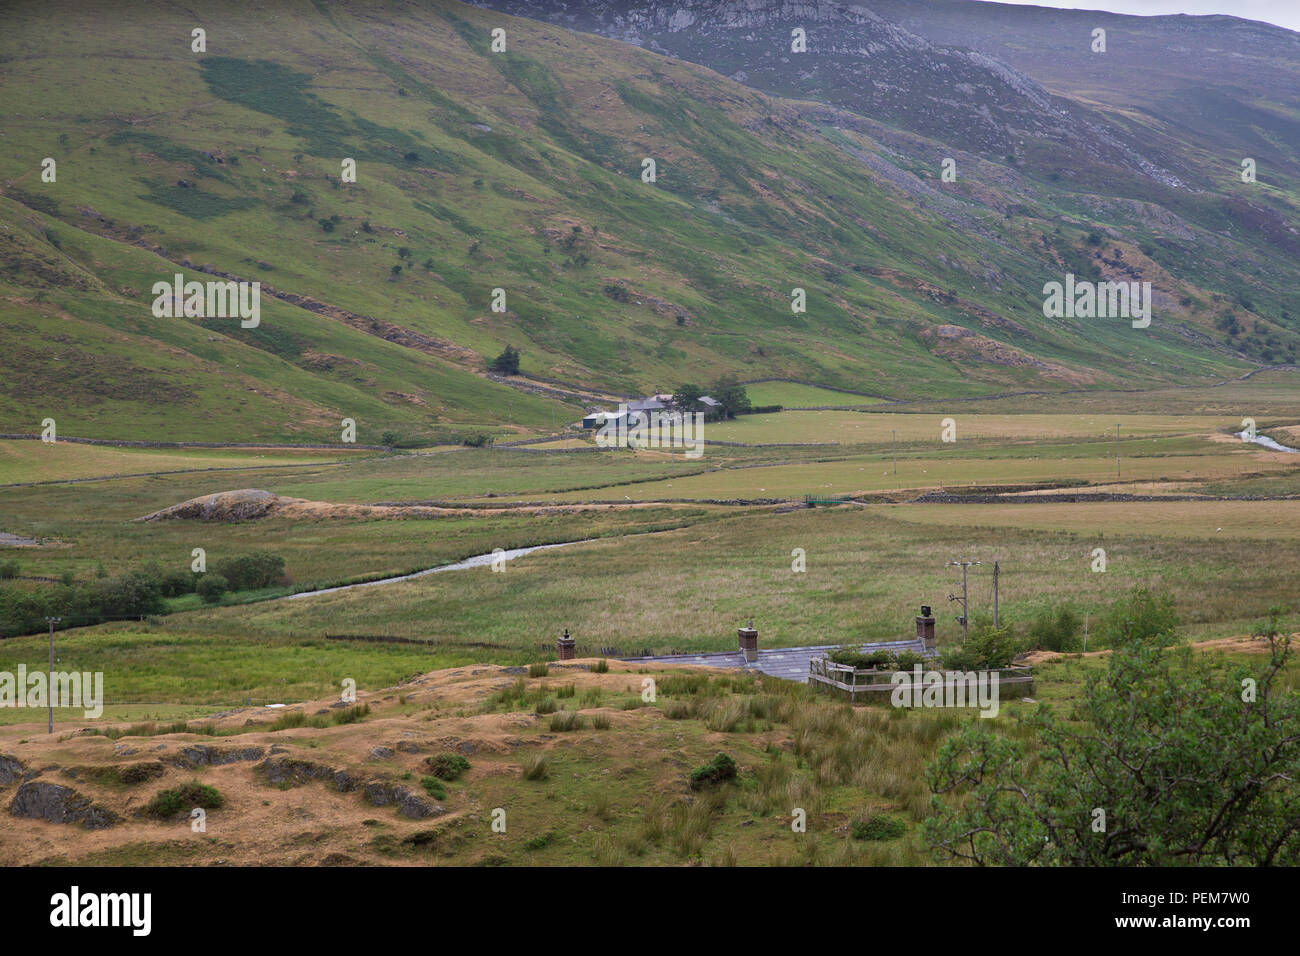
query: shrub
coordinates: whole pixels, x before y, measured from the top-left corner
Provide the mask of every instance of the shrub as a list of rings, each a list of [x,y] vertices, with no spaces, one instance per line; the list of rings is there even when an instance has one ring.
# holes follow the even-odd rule
[[[696,768],[690,775],[690,786],[692,790],[701,790],[734,779],[737,774],[737,766],[734,760],[730,755],[720,752],[713,760]]]
[[[421,778],[421,784],[428,794],[435,799],[440,800],[447,800],[447,792],[442,782],[436,778],[431,776],[426,776]]]
[[[209,573],[203,575],[198,582],[195,589],[205,604],[214,604],[218,602],[228,589],[228,583],[226,578],[219,574]]]
[[[924,665],[927,662],[925,657],[912,651],[904,651],[898,655],[895,664],[896,669],[900,671],[910,671],[915,665],[920,664]]]
[[[218,809],[223,805],[224,801],[220,793],[213,787],[194,781],[173,788],[159,791],[144,808],[145,814],[160,819],[166,819],[193,808]]]
[[[283,576],[285,564],[284,557],[267,552],[254,552],[220,560],[214,566],[214,571],[218,574],[224,576],[231,590],[254,590],[268,587]]]
[[[136,617],[162,612],[165,608],[159,583],[146,573],[138,571],[128,573],[122,576],[101,579],[94,585],[101,615],[107,619]]]
[[[855,818],[851,824],[851,835],[855,840],[866,841],[884,841],[896,839],[906,833],[906,824],[902,821],[886,814],[874,813]]]
[[[1018,651],[1018,644],[1010,627],[994,627],[990,624],[979,624],[971,633],[964,644],[946,650],[942,657],[945,669],[962,671],[998,669],[1009,665]]]
[[[1163,645],[1173,642],[1180,623],[1171,596],[1153,593],[1146,588],[1138,587],[1114,603],[1102,617],[1098,629],[1099,635],[1107,646],[1116,647],[1130,641]]]
[[[466,758],[458,754],[450,753],[444,753],[426,758],[425,763],[435,777],[447,781],[454,780],[470,768],[470,764]]]
[[[488,370],[504,375],[510,376],[519,374],[520,352],[508,344],[503,351],[488,365]]]
[[[1078,616],[1069,605],[1063,605],[1054,612],[1047,610],[1038,615],[1028,628],[1028,635],[1033,647],[1050,651],[1065,652],[1078,650],[1080,645],[1079,634],[1081,623]]]

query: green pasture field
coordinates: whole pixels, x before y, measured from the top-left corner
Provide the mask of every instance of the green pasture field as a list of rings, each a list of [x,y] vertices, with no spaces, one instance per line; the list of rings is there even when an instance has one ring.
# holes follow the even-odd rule
[[[222,448],[143,448],[88,445],[79,443],[26,440],[0,440],[0,484],[11,484],[188,470],[311,464],[338,461],[374,455],[375,451],[351,449],[342,443],[338,449]]]
[[[981,458],[958,455],[907,458],[901,451],[896,470],[889,454],[860,456],[837,460],[715,470],[704,474],[585,491],[539,496],[537,500],[568,501],[627,498],[646,501],[680,499],[717,500],[776,498],[802,499],[806,494],[835,495],[908,489],[932,489],[1001,483],[1064,481],[1112,482],[1117,476],[1113,450],[1095,446],[1090,457],[1051,457]],[[1229,479],[1285,466],[1226,444],[1212,454],[1129,457],[1122,462],[1123,480],[1154,479],[1184,480],[1204,476]]]
[[[618,647],[625,653],[719,650],[734,647],[736,626],[754,619],[765,647],[902,639],[912,634],[912,618],[922,603],[938,608],[940,642],[957,640],[959,630],[945,596],[953,591],[953,572],[944,563],[957,557],[1001,563],[1001,613],[1007,620],[1022,621],[1055,602],[1068,601],[1095,614],[1133,586],[1146,586],[1172,593],[1192,635],[1203,637],[1245,633],[1266,608],[1293,593],[1300,558],[1286,537],[1270,548],[1255,538],[1192,534],[1176,540],[1145,533],[1044,530],[1007,525],[945,526],[910,519],[920,508],[844,508],[726,517],[656,534],[616,537],[525,556],[498,573],[482,568],[295,600],[196,611],[167,617],[160,627],[183,642],[190,635],[216,634],[252,640],[361,633],[417,638],[454,649],[467,640],[481,644],[480,659],[504,664],[545,658],[550,641],[567,626],[585,648]],[[991,601],[988,567],[972,573],[972,612],[989,610]],[[1106,573],[1091,572],[1092,549],[1105,546],[1109,563]],[[808,571],[796,574],[791,568],[798,547],[804,549]]]
[[[1095,439],[1114,436],[1114,424],[1119,423],[1121,437],[1206,433],[1239,425],[1239,421],[1227,416],[1121,415],[1078,414],[1028,414],[1002,415],[967,412],[959,403],[943,414],[925,413],[861,412],[840,410],[796,411],[743,416],[723,422],[705,424],[706,439],[752,443],[803,442],[834,442],[852,444],[890,441],[893,434],[902,442],[940,442],[944,419],[951,417],[955,421],[957,442],[964,438],[999,439],[1026,441],[1072,438]]]
[[[770,381],[746,385],[746,392],[754,406],[780,405],[786,408],[836,405],[865,406],[882,403],[885,399],[847,393],[794,382]],[[862,391],[871,391],[868,387],[863,386]]]

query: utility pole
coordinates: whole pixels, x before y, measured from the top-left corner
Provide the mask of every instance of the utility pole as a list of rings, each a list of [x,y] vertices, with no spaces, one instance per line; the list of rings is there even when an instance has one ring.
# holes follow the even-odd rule
[[[1115,427],[1116,431],[1116,452],[1117,474],[1117,478],[1121,478],[1121,466],[1120,443],[1120,424],[1116,423]]]
[[[969,623],[967,576],[969,567],[978,565],[982,562],[974,561],[951,561],[946,563],[946,566],[961,566],[963,575],[961,583],[962,592],[960,597],[951,593],[948,597],[949,601],[959,601],[962,608],[962,614],[960,618],[963,628],[963,641],[967,640]]]
[[[998,606],[999,570],[999,562],[995,560],[993,571],[993,626],[997,629],[999,618]]]
[[[54,624],[62,621],[61,617],[54,617],[48,616],[45,618],[49,627],[49,646],[48,669],[47,699],[48,707],[48,734],[53,735],[53,721],[54,657]]]

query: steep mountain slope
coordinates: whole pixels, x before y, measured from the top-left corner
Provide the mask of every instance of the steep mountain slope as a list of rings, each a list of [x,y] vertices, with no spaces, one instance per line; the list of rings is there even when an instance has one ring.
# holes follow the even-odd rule
[[[1044,205],[1128,230],[1145,226],[1145,251],[1166,268],[1252,305],[1267,300],[1265,314],[1293,332],[1300,326],[1287,308],[1288,265],[1300,252],[1300,33],[1229,17],[1137,17],[956,0],[875,0],[852,4],[815,0],[677,0],[669,5],[642,0],[598,0],[576,5],[559,0],[476,0],[480,5],[608,36],[705,65],[767,92],[817,101],[925,138],[914,139],[875,132],[917,164],[933,168],[940,157],[972,153],[1003,166],[996,174],[998,188],[1017,194],[1014,201]],[[1264,361],[1288,360],[1295,336],[1264,325],[1256,335],[1232,343]],[[1258,168],[1258,182],[1241,182],[1241,162],[1249,156]],[[1245,319],[1219,314],[1221,329],[1244,328]],[[1105,52],[1093,50],[1095,28],[1106,30]],[[794,30],[806,36],[806,52],[792,51]]]
[[[578,417],[576,385],[632,392],[718,376],[791,376],[903,396],[972,394],[1025,386],[1138,385],[1216,377],[1291,356],[1296,341],[1278,304],[1299,287],[1295,261],[1140,199],[1054,190],[966,145],[954,151],[962,172],[956,184],[937,181],[941,129],[910,130],[834,104],[774,99],[705,68],[632,46],[450,1],[397,5],[360,0],[344,4],[214,5],[15,3],[0,11],[0,99],[6,119],[0,173],[0,431],[32,431],[50,414],[64,434],[237,441],[336,437],[342,416],[358,420],[358,439],[447,437],[496,424],[542,430]],[[1043,319],[1041,286],[1067,272],[1153,281],[1157,310],[1151,329],[1134,330],[1126,320]],[[180,271],[263,282],[262,324],[243,330],[236,319],[154,318],[150,288]],[[951,51],[943,62],[1007,107],[989,114],[1045,140],[1066,133],[1039,85],[980,56]],[[520,391],[484,376],[484,362],[508,343],[521,348],[526,375],[555,392]],[[1228,315],[1259,334],[1271,357],[1216,328]],[[1200,259],[1238,262],[1233,281],[1200,269]],[[807,312],[791,312],[793,289],[807,290]],[[43,158],[57,160],[57,181],[41,181]],[[356,160],[357,182],[341,182],[342,160]],[[491,50],[492,29],[506,29],[507,51]],[[190,50],[193,28],[206,29],[206,51]],[[656,160],[657,182],[642,182],[643,159]],[[491,309],[499,288],[507,311]]]

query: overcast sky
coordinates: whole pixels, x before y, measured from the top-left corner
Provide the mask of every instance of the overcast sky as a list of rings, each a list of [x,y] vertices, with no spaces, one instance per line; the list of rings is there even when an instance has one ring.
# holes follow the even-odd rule
[[[1268,22],[1300,32],[1300,0],[1089,0],[1001,0],[997,1],[1002,2],[1062,8],[1104,10],[1116,13],[1139,15],[1178,14],[1227,14],[1244,18]]]

